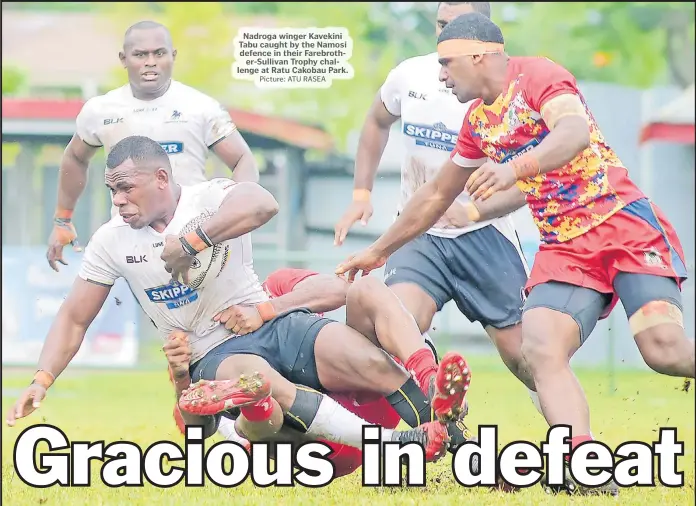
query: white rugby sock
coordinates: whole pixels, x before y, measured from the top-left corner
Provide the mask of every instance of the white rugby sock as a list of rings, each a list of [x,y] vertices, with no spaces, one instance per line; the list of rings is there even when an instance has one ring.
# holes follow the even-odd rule
[[[360,418],[343,407],[333,399],[323,394],[322,399],[314,419],[307,430],[307,434],[334,442],[343,444],[361,449],[363,444],[362,435],[364,426],[374,425]],[[394,430],[382,428],[381,435],[381,441],[392,441]]]
[[[248,442],[247,440],[238,434],[235,428],[235,421],[232,420],[225,417],[221,417],[218,427],[218,432],[226,439],[230,441],[236,442],[243,445]]]
[[[534,391],[528,388],[528,392],[533,404],[539,413],[543,416],[544,416],[540,403],[539,398],[537,392]]]

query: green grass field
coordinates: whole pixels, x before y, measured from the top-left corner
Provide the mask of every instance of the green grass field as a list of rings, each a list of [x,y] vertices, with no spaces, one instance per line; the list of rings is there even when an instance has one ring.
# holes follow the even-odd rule
[[[152,487],[112,489],[99,484],[99,461],[92,463],[92,488],[64,488],[34,489],[25,485],[15,473],[12,461],[15,440],[21,430],[31,424],[44,422],[60,427],[71,440],[134,441],[143,448],[158,440],[171,440],[183,446],[183,438],[177,431],[171,418],[173,397],[165,371],[98,372],[73,370],[61,377],[38,412],[9,429],[3,422],[2,437],[2,503],[11,506],[40,504],[81,505],[225,505],[263,504],[272,501],[282,505],[384,504],[388,505],[425,504],[464,504],[489,505],[499,504],[616,504],[614,498],[548,496],[537,486],[512,495],[461,487],[453,479],[449,457],[427,468],[427,487],[418,489],[361,488],[361,470],[320,489],[255,488],[250,482],[233,489],[223,489],[208,483],[204,488],[187,489],[182,484],[168,490]],[[612,448],[627,440],[651,442],[657,438],[659,427],[677,427],[679,440],[685,441],[685,455],[678,460],[678,469],[685,471],[686,486],[679,489],[661,487],[623,490],[619,500],[621,504],[670,505],[694,505],[694,392],[684,393],[681,380],[644,372],[618,372],[612,393],[607,373],[577,371],[591,404],[594,434]],[[546,435],[546,425],[532,405],[523,387],[512,376],[489,359],[472,357],[470,361],[474,375],[470,394],[471,412],[466,422],[472,427],[478,424],[498,424],[500,448],[509,441],[523,439],[539,443]],[[4,415],[33,372],[4,368],[2,382]]]

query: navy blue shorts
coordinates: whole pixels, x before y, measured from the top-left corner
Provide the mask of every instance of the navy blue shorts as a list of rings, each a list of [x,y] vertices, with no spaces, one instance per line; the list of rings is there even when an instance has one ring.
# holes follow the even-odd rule
[[[527,280],[526,264],[524,258],[512,242],[492,224],[454,238],[440,238],[426,233],[405,245],[388,258],[385,268],[385,282],[389,287],[401,283],[415,283],[436,302],[438,312],[449,301],[454,300],[460,311],[472,322],[478,321],[485,327],[504,328],[521,322],[524,295],[523,290]]]
[[[256,331],[245,335],[231,338],[211,350],[202,358],[190,366],[191,381],[195,383],[201,379],[214,380],[220,364],[228,357],[243,354],[256,355],[266,360],[272,368],[293,383],[307,386],[318,390],[322,389],[317,372],[314,351],[314,344],[321,329],[335,320],[321,317],[305,309],[299,309],[284,313],[269,321]]]

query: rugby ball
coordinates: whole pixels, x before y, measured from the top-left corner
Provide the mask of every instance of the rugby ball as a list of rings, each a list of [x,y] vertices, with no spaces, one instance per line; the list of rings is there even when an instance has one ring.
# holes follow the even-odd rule
[[[218,277],[227,264],[230,253],[230,245],[227,243],[220,243],[206,249],[198,253],[195,257],[188,273],[189,282],[185,285],[192,289],[202,289],[213,280]],[[213,213],[205,212],[190,220],[181,230],[179,235],[184,235],[195,230],[211,217]],[[178,281],[183,284],[181,277]]]

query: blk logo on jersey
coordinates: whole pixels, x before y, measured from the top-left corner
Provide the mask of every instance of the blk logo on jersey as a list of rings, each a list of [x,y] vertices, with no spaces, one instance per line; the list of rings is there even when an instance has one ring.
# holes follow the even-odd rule
[[[404,134],[414,139],[417,145],[436,149],[444,151],[452,151],[455,147],[458,136],[458,132],[448,130],[443,123],[436,123],[433,125],[426,125],[405,123],[403,127]]]
[[[147,289],[145,291],[150,301],[156,303],[164,303],[168,309],[175,309],[190,304],[198,299],[198,292],[185,285],[172,281],[169,284]]]
[[[183,143],[179,142],[159,142],[160,145],[165,151],[168,155],[178,154],[183,152],[184,148]]]
[[[421,93],[414,91],[409,91],[407,95],[411,98],[423,100],[427,100],[427,95],[423,93]]]
[[[124,118],[108,118],[103,120],[103,124],[106,126],[107,125],[117,124],[122,123]]]

